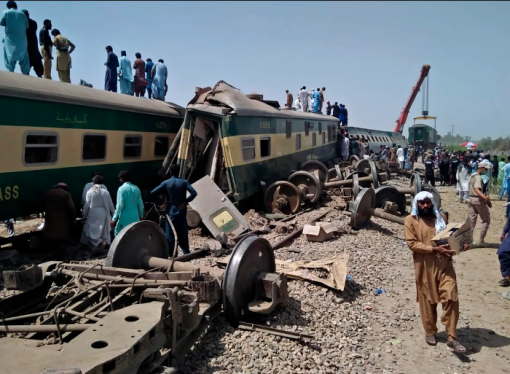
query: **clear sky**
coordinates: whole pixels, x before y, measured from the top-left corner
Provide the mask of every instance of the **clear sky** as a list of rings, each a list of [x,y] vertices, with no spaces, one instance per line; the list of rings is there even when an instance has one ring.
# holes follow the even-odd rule
[[[94,85],[94,89],[104,89],[105,47],[109,43],[120,57],[120,50],[126,50],[132,62],[137,51],[145,58],[164,59],[169,71],[167,100],[185,106],[193,96],[195,87],[213,86],[218,80],[224,80],[245,93],[262,93],[265,99],[277,99],[283,107],[286,89],[291,90],[295,98],[302,85],[309,89],[326,86],[326,100],[343,102],[349,110],[349,125],[378,129],[392,130],[424,63],[431,65],[429,115],[437,117],[437,130],[444,135],[455,125],[455,132],[478,139],[485,136],[504,137],[510,134],[507,109],[510,97],[509,67],[510,3],[506,2],[258,2],[198,2],[102,1],[91,2],[69,1],[18,1],[18,9],[26,8],[41,28],[45,17],[76,45],[71,76],[74,85],[83,79]],[[411,110],[404,132],[406,136],[414,117],[421,116],[421,92]]]

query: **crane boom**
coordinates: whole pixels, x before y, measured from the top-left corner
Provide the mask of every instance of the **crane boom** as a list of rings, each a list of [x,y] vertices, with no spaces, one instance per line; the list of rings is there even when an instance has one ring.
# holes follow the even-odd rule
[[[420,89],[423,82],[428,75],[430,69],[430,65],[423,65],[421,71],[420,76],[416,84],[412,89],[411,93],[397,121],[396,120],[396,125],[394,129],[394,132],[402,133],[405,124],[407,119],[408,114],[413,103]]]

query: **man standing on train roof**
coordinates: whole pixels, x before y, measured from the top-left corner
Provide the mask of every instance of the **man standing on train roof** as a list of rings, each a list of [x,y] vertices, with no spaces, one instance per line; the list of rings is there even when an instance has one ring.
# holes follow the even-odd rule
[[[5,36],[3,40],[4,60],[5,66],[8,71],[14,72],[16,63],[20,64],[22,74],[28,75],[30,70],[29,56],[28,55],[27,30],[29,25],[27,18],[23,12],[17,10],[17,4],[13,1],[7,1],[7,10],[4,11],[0,20],[0,25],[5,27]]]
[[[436,338],[437,328],[437,304],[441,303],[443,311],[441,322],[445,327],[447,335],[447,346],[460,353],[466,352],[466,348],[457,341],[457,333],[456,329],[459,317],[459,302],[456,276],[451,256],[454,252],[447,244],[438,246],[432,241],[433,237],[447,227],[447,217],[440,213],[433,196],[430,192],[422,191],[414,197],[410,216],[406,217],[404,225],[404,234],[408,247],[413,253],[417,299],[419,305],[422,324],[425,331],[425,340],[428,345],[433,346],[437,344]],[[464,244],[463,250],[468,250],[468,244]]]
[[[43,78],[52,80],[51,74],[52,60],[53,59],[52,54],[52,49],[53,45],[51,39],[49,31],[52,29],[52,25],[51,20],[47,19],[43,21],[43,26],[39,33],[39,40],[40,48],[43,60]]]
[[[87,193],[89,190],[94,184],[94,182],[93,181],[95,176],[102,176],[102,173],[99,171],[95,171],[93,172],[92,173],[92,182],[87,183],[84,187],[82,194],[81,204],[82,206],[85,204],[86,198]],[[101,182],[101,188],[107,190],[107,187],[103,184]]]
[[[324,92],[326,89],[325,87],[321,87],[323,88],[319,91],[320,97],[319,96],[320,102],[319,109],[319,113],[322,114],[322,110],[324,102]]]
[[[25,8],[22,12],[23,12],[27,18],[28,22],[28,28],[26,32],[27,40],[27,50],[29,59],[29,63],[38,77],[42,77],[44,72],[43,69],[42,56],[39,50],[39,45],[37,37],[37,22],[30,18],[29,13]]]
[[[55,47],[56,51],[56,69],[59,76],[60,82],[71,83],[70,70],[72,66],[72,62],[70,54],[75,50],[75,46],[72,42],[62,35],[58,29],[53,29],[51,33],[54,37],[52,42]]]
[[[152,70],[151,74],[153,81],[153,95],[154,99],[161,100],[165,100],[166,90],[166,83],[168,75],[168,71],[163,59],[159,59],[157,64],[155,64]]]
[[[177,237],[177,241],[184,254],[190,253],[189,248],[189,244],[187,220],[187,204],[193,200],[197,195],[196,191],[186,179],[179,178],[180,168],[176,163],[170,166],[170,178],[166,180],[153,190],[151,191],[151,195],[164,195],[167,197],[166,208],[166,213],[170,218],[175,230]],[[166,235],[169,246],[170,255],[172,255],[175,243],[174,234],[167,220],[166,222]],[[186,192],[190,192],[190,196],[186,198]]]
[[[331,115],[336,118],[339,118],[340,109],[340,105],[339,107],[338,102],[335,102],[331,109]]]
[[[146,88],[149,100],[150,99],[153,97],[152,94],[152,79],[151,75],[152,69],[154,65],[151,58],[147,58],[145,67],[146,77],[145,77],[148,83],[146,87]]]
[[[145,74],[145,61],[143,61],[141,54],[137,52],[135,55],[136,59],[133,64],[133,69],[135,69],[134,85],[135,87],[135,97],[144,97],[145,95],[146,87],[148,83],[144,76]]]
[[[113,52],[113,48],[109,45],[105,47],[107,54],[107,59],[104,65],[106,66],[105,81],[105,91],[117,92],[117,69],[119,66],[119,61],[117,55]]]
[[[319,113],[320,103],[320,88],[316,88],[318,89],[315,92],[314,90],[313,98],[314,102],[313,107],[314,113],[318,114]]]
[[[134,80],[132,72],[131,64],[130,60],[126,57],[126,51],[121,51],[121,57],[119,63],[119,67],[118,74],[120,85],[120,93],[127,95],[133,95],[132,87]]]
[[[114,233],[116,237],[122,229],[129,225],[142,219],[144,212],[144,207],[141,196],[141,193],[138,187],[130,183],[130,175],[129,171],[125,170],[119,173],[118,177],[121,184],[117,192],[117,205],[110,226],[115,229]]]
[[[339,116],[338,116],[340,123],[341,126],[346,126],[345,120],[344,109],[343,104],[340,104],[339,112]]]
[[[289,92],[288,88],[285,92],[286,92],[286,102],[285,107],[289,109],[292,109],[293,99],[293,95]]]
[[[345,106],[345,104],[342,104],[344,115],[345,122],[345,126],[348,126],[348,111]]]
[[[58,252],[58,256],[57,260],[64,260],[66,248],[71,237],[72,228],[76,225],[76,210],[71,196],[67,191],[67,183],[58,183],[54,188],[45,193],[42,200],[42,210],[45,214],[45,221],[43,230],[43,234],[46,248],[56,248]]]
[[[326,111],[328,116],[331,115],[332,105],[331,106],[329,99],[327,102]]]
[[[301,104],[301,111],[303,112],[307,112],[308,110],[308,102],[309,94],[307,90],[306,91],[306,86],[303,86],[300,91],[298,96]]]

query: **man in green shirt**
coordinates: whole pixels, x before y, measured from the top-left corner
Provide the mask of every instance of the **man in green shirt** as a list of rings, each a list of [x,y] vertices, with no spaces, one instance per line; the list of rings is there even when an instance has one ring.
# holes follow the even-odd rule
[[[469,199],[468,203],[469,213],[469,218],[471,222],[471,228],[473,232],[476,225],[478,214],[482,221],[480,234],[480,238],[477,245],[484,245],[484,240],[490,224],[490,214],[489,210],[492,206],[489,196],[484,195],[483,190],[483,182],[481,176],[481,174],[490,169],[490,166],[485,163],[479,163],[477,169],[476,173],[472,174],[469,181]]]

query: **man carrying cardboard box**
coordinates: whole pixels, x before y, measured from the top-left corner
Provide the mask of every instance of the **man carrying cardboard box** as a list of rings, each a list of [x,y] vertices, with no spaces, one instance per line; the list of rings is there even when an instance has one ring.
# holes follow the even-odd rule
[[[459,305],[456,276],[451,257],[454,251],[450,249],[448,245],[435,246],[432,241],[433,237],[447,227],[447,218],[440,213],[431,193],[424,191],[416,195],[413,201],[411,215],[406,217],[404,225],[405,240],[412,251],[415,269],[417,295],[422,323],[426,334],[425,339],[427,344],[433,346],[437,344],[435,336],[437,332],[437,304],[441,302],[443,311],[441,322],[445,326],[448,337],[448,346],[454,349],[454,351],[463,353],[467,351],[457,340],[456,328],[459,317]]]
[[[468,215],[471,222],[471,228],[473,232],[476,225],[478,214],[482,221],[479,241],[475,244],[478,246],[485,244],[484,239],[487,233],[490,223],[490,214],[489,210],[492,206],[489,196],[486,196],[483,192],[483,187],[482,174],[486,171],[490,169],[489,164],[481,162],[478,165],[476,173],[472,174],[469,181],[469,194],[468,209],[469,207]]]

